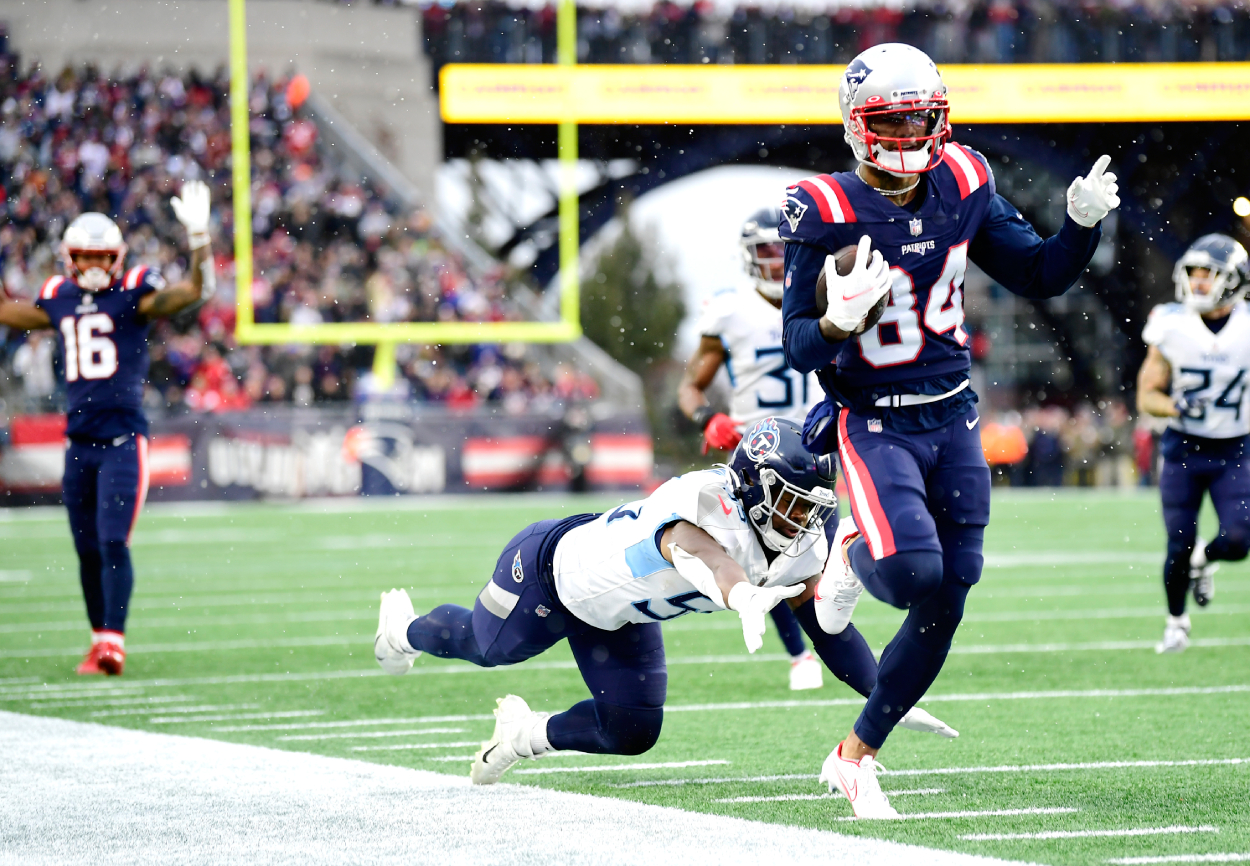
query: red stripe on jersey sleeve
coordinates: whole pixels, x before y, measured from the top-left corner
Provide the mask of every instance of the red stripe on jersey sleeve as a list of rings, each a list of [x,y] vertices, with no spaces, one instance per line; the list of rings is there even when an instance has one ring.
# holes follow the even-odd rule
[[[816,185],[807,180],[799,181],[798,186],[807,192],[816,204],[823,222],[833,222],[833,213],[826,198]]]
[[[947,151],[943,156],[942,162],[952,174],[958,185],[961,199],[965,199],[972,191],[962,167],[958,163],[953,155],[948,151],[957,145],[947,144]]]
[[[136,289],[148,269],[148,266],[137,266],[130,269],[125,276],[124,284],[126,289],[131,290]]]
[[[838,182],[831,175],[822,175],[821,177],[825,182],[833,191],[841,208],[844,218],[844,222],[850,223],[858,221],[848,198]]]
[[[40,298],[46,300],[55,298],[58,288],[64,281],[64,277],[60,276],[54,276],[47,279],[41,289],[39,295]]]

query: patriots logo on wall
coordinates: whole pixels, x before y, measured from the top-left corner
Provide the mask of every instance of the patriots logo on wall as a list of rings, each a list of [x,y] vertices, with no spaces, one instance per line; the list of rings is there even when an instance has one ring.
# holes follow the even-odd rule
[[[755,463],[762,462],[777,452],[780,444],[780,431],[774,419],[766,418],[755,425],[743,440],[743,445],[746,455]]]
[[[523,568],[521,560],[521,554],[518,549],[514,558],[512,565],[512,578],[517,583],[521,583],[524,578]]]
[[[790,227],[791,232],[796,232],[800,222],[809,206],[792,197],[787,197],[782,206],[782,215],[786,220]]]

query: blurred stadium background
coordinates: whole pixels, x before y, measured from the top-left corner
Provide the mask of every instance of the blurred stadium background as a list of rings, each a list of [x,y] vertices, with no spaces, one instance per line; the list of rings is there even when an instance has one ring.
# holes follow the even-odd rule
[[[249,498],[488,490],[638,487],[694,465],[698,438],[675,409],[676,380],[693,341],[691,324],[703,297],[736,278],[738,223],[796,177],[850,166],[839,126],[581,126],[577,136],[584,338],[567,345],[400,346],[395,383],[376,380],[371,346],[248,346],[235,343],[226,4],[220,0],[164,4],[149,0],[53,0],[39,7],[0,1],[0,156],[6,195],[0,238],[0,279],[10,295],[27,298],[54,271],[60,230],[81,210],[99,209],[121,222],[133,257],[176,276],[186,264],[167,199],[184,178],[203,177],[215,191],[214,247],[222,292],[193,317],[156,326],[147,407],[154,420],[152,499]],[[438,115],[438,70],[449,62],[552,63],[556,52],[556,7],[497,3],[336,3],[325,0],[255,0],[248,4],[255,277],[250,290],[258,322],[514,321],[557,318],[557,175],[555,125],[443,124]],[[956,137],[990,157],[1000,188],[1045,233],[1059,228],[1065,184],[1098,152],[1110,152],[1126,193],[1090,271],[1077,288],[1052,302],[1026,303],[970,270],[966,297],[987,450],[1001,485],[1149,485],[1154,470],[1156,429],[1132,411],[1141,327],[1152,304],[1171,298],[1171,262],[1198,233],[1224,231],[1250,242],[1250,202],[1239,216],[1233,202],[1250,193],[1250,163],[1241,122],[961,125],[955,101]],[[578,63],[753,64],[838,64],[879,41],[910,41],[942,63],[1084,63],[1094,85],[1100,63],[1250,60],[1250,9],[1243,3],[912,2],[868,3],[622,3],[577,7]],[[0,348],[0,485],[9,504],[55,501],[59,484],[63,396],[53,338],[7,333]]]

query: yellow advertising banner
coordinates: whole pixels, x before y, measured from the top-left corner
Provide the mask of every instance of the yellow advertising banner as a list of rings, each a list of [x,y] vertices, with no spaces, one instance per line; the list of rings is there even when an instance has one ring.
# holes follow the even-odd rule
[[[441,115],[447,123],[716,124],[824,124],[841,123],[836,93],[844,66],[591,65],[451,64],[443,67],[440,76]],[[953,123],[990,123],[1250,120],[1250,63],[951,65],[940,68],[948,89]]]

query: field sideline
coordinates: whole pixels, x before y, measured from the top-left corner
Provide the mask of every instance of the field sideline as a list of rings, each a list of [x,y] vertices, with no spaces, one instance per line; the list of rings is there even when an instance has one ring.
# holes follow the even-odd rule
[[[1195,646],[1181,656],[1156,656],[1152,648],[1162,632],[1162,527],[1153,493],[1004,491],[995,496],[984,578],[972,594],[952,655],[924,705],[964,733],[953,742],[900,730],[883,751],[884,786],[908,821],[852,822],[845,802],[828,796],[815,780],[820,762],[853,721],[863,701],[831,678],[820,692],[790,693],[780,643],[770,634],[760,654],[747,656],[734,615],[688,616],[665,626],[670,666],[669,710],[658,746],[637,758],[566,755],[517,766],[512,783],[1035,863],[1224,862],[1194,856],[1250,854],[1250,736],[1242,720],[1250,715],[1250,577],[1244,564],[1221,569],[1214,603],[1193,615]],[[539,709],[560,710],[586,694],[565,646],[516,668],[491,671],[424,657],[406,678],[381,677],[370,653],[378,592],[407,586],[420,610],[446,600],[471,605],[506,540],[529,521],[614,505],[613,500],[526,496],[228,506],[217,504],[149,508],[134,538],[137,584],[127,641],[131,653],[125,678],[82,680],[71,673],[87,642],[76,564],[62,510],[38,509],[0,513],[0,710],[215,739],[463,776],[478,741],[489,735],[494,698],[515,691]],[[854,619],[877,651],[888,641],[902,614],[865,597]]]

